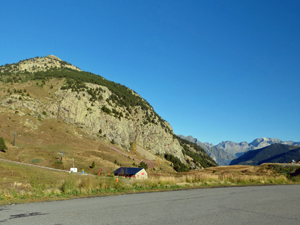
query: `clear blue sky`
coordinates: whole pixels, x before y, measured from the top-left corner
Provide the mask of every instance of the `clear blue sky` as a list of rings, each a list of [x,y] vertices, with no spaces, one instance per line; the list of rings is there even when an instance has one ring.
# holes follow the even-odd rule
[[[159,115],[170,123],[176,134],[191,135],[203,142],[217,143],[228,140],[238,142],[245,141],[249,142],[258,137],[271,137],[286,140],[300,141],[300,0],[244,0],[197,0],[193,1],[185,0],[118,0],[59,1],[3,0],[1,4],[0,25],[0,65],[17,62],[24,59],[52,54],[87,71],[100,75],[107,79],[125,85],[134,90],[150,103]]]

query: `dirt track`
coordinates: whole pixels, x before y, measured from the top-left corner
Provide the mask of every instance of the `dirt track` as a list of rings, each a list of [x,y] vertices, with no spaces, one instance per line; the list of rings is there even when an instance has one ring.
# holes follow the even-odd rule
[[[20,164],[30,166],[42,168],[56,171],[63,172],[68,172],[70,171],[57,169],[41,166],[31,164],[25,163],[14,161],[4,159],[0,159],[0,161],[5,161],[7,162]]]

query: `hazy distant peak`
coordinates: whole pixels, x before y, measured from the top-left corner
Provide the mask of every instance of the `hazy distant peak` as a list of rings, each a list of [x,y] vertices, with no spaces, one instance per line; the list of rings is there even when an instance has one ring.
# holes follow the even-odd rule
[[[234,157],[227,153],[222,149],[220,149],[216,148],[212,143],[205,142],[207,143],[202,143],[196,138],[190,135],[186,137],[183,135],[177,135],[181,138],[187,140],[196,144],[206,151],[220,166],[224,165],[228,165],[233,158]]]
[[[209,147],[213,147],[215,145],[213,143],[205,142],[202,144],[209,146]]]
[[[281,143],[282,141],[276,138],[268,138],[262,137],[264,138],[258,138],[252,141],[249,145],[256,147],[264,147],[271,144],[277,143]],[[265,146],[262,146],[263,145]]]

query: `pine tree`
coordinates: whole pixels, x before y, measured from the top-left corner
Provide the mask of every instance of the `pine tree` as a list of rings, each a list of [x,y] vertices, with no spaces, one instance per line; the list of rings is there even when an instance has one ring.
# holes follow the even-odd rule
[[[95,162],[93,161],[91,166],[90,167],[90,168],[94,168],[95,166]]]
[[[7,148],[7,146],[5,144],[3,137],[0,137],[0,151],[5,152],[6,152]]]
[[[147,163],[146,163],[142,161],[139,166],[140,168],[144,168],[146,171],[148,168],[148,167]]]

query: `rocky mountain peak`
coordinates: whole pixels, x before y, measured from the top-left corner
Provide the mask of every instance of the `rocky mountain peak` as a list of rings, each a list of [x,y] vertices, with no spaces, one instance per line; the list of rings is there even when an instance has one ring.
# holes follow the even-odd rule
[[[65,68],[74,70],[78,71],[82,71],[79,68],[65,61],[64,61],[53,55],[49,55],[45,57],[38,57],[22,60],[17,63],[9,64],[3,65],[5,66],[0,66],[0,73],[14,73],[14,74],[27,72],[32,73],[34,73],[42,71],[46,71],[52,69],[60,69]]]
[[[281,143],[282,141],[276,138],[268,138],[264,137],[262,138],[258,138],[251,142],[249,145],[254,147],[255,148],[260,148],[265,147],[272,144],[277,143]]]
[[[61,59],[53,55],[49,55],[45,57],[53,59],[57,60],[62,61]]]

